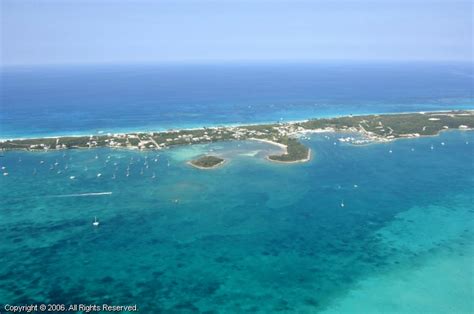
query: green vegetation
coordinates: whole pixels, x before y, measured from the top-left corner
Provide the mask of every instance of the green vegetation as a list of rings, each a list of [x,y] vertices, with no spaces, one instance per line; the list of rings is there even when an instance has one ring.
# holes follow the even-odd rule
[[[306,129],[317,129],[330,127],[339,130],[346,130],[353,129],[357,131],[370,132],[380,137],[390,137],[394,138],[405,137],[416,134],[421,135],[435,135],[440,131],[446,129],[457,129],[463,126],[470,129],[474,127],[474,115],[473,111],[453,111],[451,112],[417,113],[401,114],[371,115],[342,117],[327,119],[316,119],[296,124]]]
[[[184,145],[206,143],[219,141],[257,139],[267,140],[282,144],[287,146],[287,154],[269,156],[270,160],[285,162],[305,161],[309,158],[309,149],[297,141],[294,136],[298,133],[314,130],[357,132],[363,135],[363,139],[350,139],[345,141],[355,144],[362,144],[370,142],[385,141],[406,137],[415,137],[429,135],[434,135],[443,130],[450,129],[474,129],[474,111],[470,110],[460,111],[417,113],[375,115],[351,116],[308,120],[304,122],[265,124],[230,127],[217,127],[188,130],[170,130],[165,132],[116,134],[70,137],[27,139],[10,140],[0,141],[0,150],[41,150],[102,147],[137,149],[165,149],[177,145]]]
[[[287,153],[279,155],[272,155],[268,156],[269,160],[284,162],[291,162],[308,160],[310,155],[309,149],[302,144],[294,138],[284,137],[278,141],[278,142],[287,146]]]
[[[224,163],[225,160],[221,158],[214,156],[203,156],[195,160],[190,161],[190,164],[196,167],[201,168],[213,168],[218,166]]]

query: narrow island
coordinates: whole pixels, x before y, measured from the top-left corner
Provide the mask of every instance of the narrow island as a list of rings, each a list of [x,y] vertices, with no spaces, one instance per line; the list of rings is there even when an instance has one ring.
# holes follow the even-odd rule
[[[194,167],[201,169],[212,169],[220,166],[225,163],[225,159],[215,156],[206,155],[194,160],[189,161],[188,164],[189,164]]]
[[[158,150],[165,149],[179,145],[201,144],[220,141],[239,140],[258,140],[277,145],[283,149],[283,153],[279,155],[271,155],[266,158],[271,161],[286,163],[304,162],[311,159],[311,151],[298,140],[301,135],[312,132],[335,132],[356,133],[361,136],[341,138],[339,141],[357,145],[379,142],[386,142],[404,138],[414,138],[422,136],[432,136],[446,130],[469,130],[474,129],[474,110],[453,110],[451,111],[386,114],[379,114],[313,119],[296,122],[234,126],[206,127],[194,129],[171,130],[159,132],[144,132],[121,134],[104,134],[84,136],[71,136],[48,138],[12,139],[0,141],[0,150],[18,150],[43,151],[65,149],[105,147],[123,149]],[[211,156],[206,156],[191,162],[193,166],[208,168],[220,165],[223,161],[219,157]]]

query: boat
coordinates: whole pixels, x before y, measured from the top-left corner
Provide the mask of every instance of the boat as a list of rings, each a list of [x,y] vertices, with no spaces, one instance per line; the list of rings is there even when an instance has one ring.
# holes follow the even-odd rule
[[[93,226],[99,226],[99,222],[96,217],[94,219]]]

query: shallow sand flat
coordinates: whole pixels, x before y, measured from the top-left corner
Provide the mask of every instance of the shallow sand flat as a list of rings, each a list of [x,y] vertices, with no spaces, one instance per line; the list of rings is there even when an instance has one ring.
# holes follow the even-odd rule
[[[473,221],[468,198],[464,195],[453,195],[446,201],[440,204],[425,207],[415,206],[404,212],[399,213],[392,222],[379,230],[374,235],[379,238],[381,246],[397,251],[397,258],[392,260],[404,266],[392,268],[386,272],[363,279],[355,284],[355,287],[339,300],[335,301],[324,313],[459,313],[472,313],[474,309],[474,297],[474,248],[469,231]]]
[[[354,289],[322,313],[326,314],[343,313],[429,313],[433,314],[458,313],[470,313],[474,312],[473,290],[474,270],[472,263],[474,259],[473,247],[469,247],[470,254],[464,256],[444,254],[440,256],[433,257],[419,267],[411,269],[403,269],[378,276],[372,277],[359,282]]]
[[[392,223],[376,232],[376,236],[380,238],[382,244],[387,247],[391,247],[403,252],[410,253],[421,254],[454,241],[461,241],[467,237],[473,222],[469,198],[458,196],[451,196],[449,203],[434,205],[423,207],[416,206],[408,210],[397,215]]]
[[[241,156],[245,157],[262,158],[276,153],[280,153],[281,149],[274,145],[268,143],[257,141],[227,141],[218,143],[200,144],[179,146],[168,151],[171,161],[182,163],[189,161],[198,157],[205,154],[214,155],[228,160]]]
[[[200,155],[207,153],[209,149],[209,145],[207,144],[198,144],[196,145],[186,145],[174,148],[169,150],[169,154],[170,158],[174,161],[180,162],[184,162],[195,158]]]
[[[258,150],[254,150],[252,151],[251,151],[239,154],[241,156],[255,157],[258,153],[259,154],[260,151]]]

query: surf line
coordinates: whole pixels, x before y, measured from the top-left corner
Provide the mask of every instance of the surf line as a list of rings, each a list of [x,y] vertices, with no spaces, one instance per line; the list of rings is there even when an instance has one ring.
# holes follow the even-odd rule
[[[61,198],[64,197],[80,197],[93,196],[110,195],[113,193],[111,192],[92,192],[90,193],[70,194],[60,195],[53,195],[48,197],[52,197]]]

